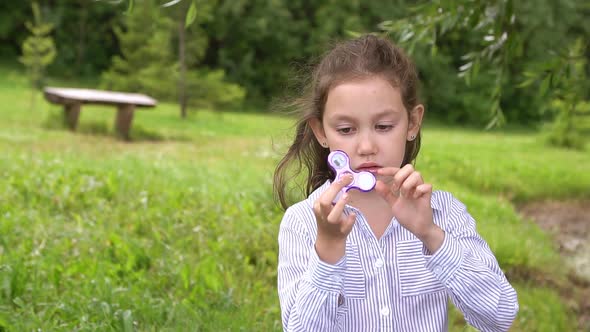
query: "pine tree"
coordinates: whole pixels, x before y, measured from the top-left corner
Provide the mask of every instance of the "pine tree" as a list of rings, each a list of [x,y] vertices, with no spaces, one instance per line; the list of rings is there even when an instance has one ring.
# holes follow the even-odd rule
[[[41,89],[43,84],[45,68],[54,61],[57,51],[53,39],[50,34],[53,29],[53,24],[43,22],[39,6],[36,2],[32,2],[32,7],[34,18],[34,22],[27,21],[25,24],[31,35],[25,39],[22,45],[22,55],[18,60],[26,66],[30,82],[33,88],[33,93],[31,98],[32,106],[34,108],[35,91]]]
[[[128,13],[123,27],[118,27],[114,30],[120,43],[121,55],[113,57],[111,66],[107,72],[103,73],[103,87],[114,90],[147,93],[158,98],[166,98],[170,91],[174,89],[174,83],[170,77],[172,62],[170,39],[170,34],[172,22],[161,15],[153,1],[142,1],[134,6],[133,10]]]
[[[204,57],[207,40],[206,35],[198,25],[192,25],[185,31],[187,22],[196,15],[194,8],[192,14],[184,13],[185,7],[176,6],[177,11],[166,12],[153,0],[138,2],[127,15],[124,26],[115,30],[121,49],[121,56],[115,56],[108,71],[102,74],[103,88],[122,91],[146,93],[161,100],[173,101],[178,100],[181,107],[180,117],[185,118],[188,112],[188,106],[210,107],[237,104],[244,99],[245,91],[240,86],[226,82],[224,70],[210,70],[199,66],[199,61]],[[178,55],[174,52],[172,42],[176,40],[179,44],[182,37],[173,35],[180,29],[187,33],[182,51],[179,46]],[[202,6],[203,13],[211,12],[211,8]],[[184,55],[184,60],[180,59]]]

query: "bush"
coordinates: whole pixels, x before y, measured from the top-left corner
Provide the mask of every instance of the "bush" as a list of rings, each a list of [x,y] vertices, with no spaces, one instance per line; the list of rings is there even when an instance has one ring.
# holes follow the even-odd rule
[[[590,102],[580,102],[573,106],[562,100],[556,99],[551,103],[551,107],[556,110],[557,114],[556,118],[549,128],[547,136],[547,140],[551,145],[583,150],[586,144],[587,135],[590,130]]]

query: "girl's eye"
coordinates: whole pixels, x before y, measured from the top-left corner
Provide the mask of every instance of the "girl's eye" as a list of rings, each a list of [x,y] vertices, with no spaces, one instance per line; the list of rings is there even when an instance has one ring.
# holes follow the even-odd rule
[[[338,128],[337,131],[338,133],[343,134],[349,134],[353,132],[353,128],[349,127],[344,127],[342,128]]]
[[[391,130],[394,126],[392,125],[376,125],[375,128],[379,131],[387,131]]]

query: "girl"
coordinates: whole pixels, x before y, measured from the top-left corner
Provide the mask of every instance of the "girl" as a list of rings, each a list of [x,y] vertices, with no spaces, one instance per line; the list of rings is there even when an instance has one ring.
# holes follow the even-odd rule
[[[448,331],[447,306],[449,297],[471,325],[483,331],[508,331],[518,311],[516,292],[506,279],[489,247],[476,231],[475,222],[461,202],[447,192],[435,191],[412,166],[420,148],[420,130],[424,109],[417,97],[418,78],[413,64],[403,52],[389,41],[372,35],[367,35],[337,45],[325,55],[313,72],[308,93],[296,103],[304,114],[296,127],[295,140],[275,170],[274,191],[285,210],[279,233],[278,287],[284,331]],[[326,159],[332,150],[342,150],[349,155],[351,168],[356,171],[370,171],[377,177],[375,190],[367,192],[350,190],[334,203],[339,191],[353,179],[344,177],[336,181]],[[307,169],[306,180],[308,198],[287,208],[287,180],[299,174],[303,165]]]

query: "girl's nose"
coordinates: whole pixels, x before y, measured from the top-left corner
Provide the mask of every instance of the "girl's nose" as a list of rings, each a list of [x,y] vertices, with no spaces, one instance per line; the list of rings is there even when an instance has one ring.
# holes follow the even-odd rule
[[[374,140],[373,136],[369,133],[367,133],[359,135],[358,147],[357,147],[359,155],[368,155],[376,153],[376,149],[377,147]]]

